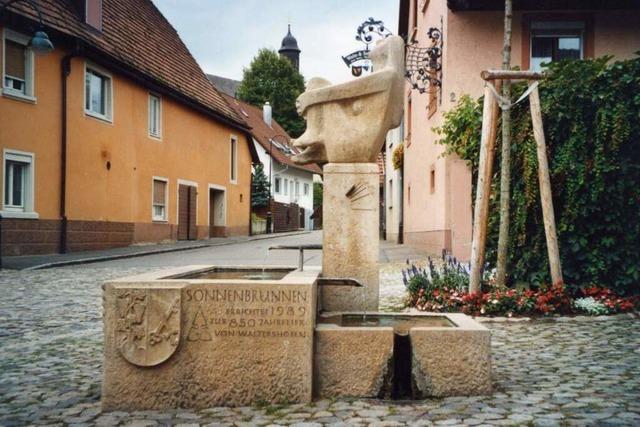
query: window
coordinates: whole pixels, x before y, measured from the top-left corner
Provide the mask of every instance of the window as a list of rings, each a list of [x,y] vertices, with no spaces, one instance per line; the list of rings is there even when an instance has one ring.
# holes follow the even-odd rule
[[[585,26],[584,22],[566,22],[559,21],[555,22],[531,22],[531,49],[530,68],[536,71],[540,71],[544,68],[543,64],[554,61],[582,59],[584,55],[584,32]]]
[[[292,179],[289,183],[290,187],[289,190],[290,196],[294,197],[294,182]]]
[[[237,183],[237,138],[233,137],[231,138],[230,155],[230,163],[231,161],[230,170],[230,179],[232,183]]]
[[[168,180],[164,178],[153,177],[152,198],[152,219],[155,221],[167,221],[168,219],[167,213],[168,213],[167,205],[168,193]]]
[[[23,35],[9,30],[5,30],[3,47],[4,59],[3,82],[3,94],[9,96],[34,100],[33,70],[34,58],[32,50],[28,46],[29,38]]]
[[[305,183],[303,187],[304,194],[306,197],[309,193],[309,184],[307,183]]]
[[[161,99],[159,95],[149,94],[149,121],[148,125],[149,135],[156,138],[161,138],[161,128],[162,110]]]
[[[3,153],[4,186],[3,187],[3,209],[2,213],[5,217],[30,218],[37,218],[37,215],[33,211],[34,204],[33,199],[33,187],[34,179],[33,174],[34,154],[5,149]]]
[[[285,178],[284,181],[284,195],[288,195],[288,179]]]
[[[298,181],[295,181],[295,196],[298,197],[300,193],[300,186]]]
[[[388,208],[391,209],[392,209],[393,205],[393,181],[391,178],[388,182]]]
[[[275,180],[275,193],[280,194],[281,188],[281,179],[280,177],[276,177]]]
[[[108,121],[112,121],[112,80],[110,76],[105,73],[87,65],[85,69],[85,114]]]
[[[429,178],[430,180],[430,192],[433,193],[434,193],[436,188],[435,185],[436,185],[435,181],[436,177],[435,172],[435,166],[432,166],[430,170]]]

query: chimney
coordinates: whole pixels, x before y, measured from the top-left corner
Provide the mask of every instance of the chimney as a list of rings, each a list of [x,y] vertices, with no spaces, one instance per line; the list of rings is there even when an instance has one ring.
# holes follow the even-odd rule
[[[266,124],[270,127],[272,127],[272,108],[268,101],[266,102],[263,107],[263,119]]]
[[[102,32],[102,4],[102,0],[74,0],[73,2],[75,5],[85,23],[97,30]]]

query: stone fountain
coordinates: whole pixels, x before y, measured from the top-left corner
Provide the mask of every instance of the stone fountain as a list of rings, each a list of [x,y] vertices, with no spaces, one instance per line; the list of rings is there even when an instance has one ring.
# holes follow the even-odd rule
[[[104,410],[131,410],[249,405],[259,402],[309,402],[314,398],[347,397],[413,398],[491,393],[490,331],[463,314],[380,314],[378,310],[378,168],[375,162],[387,131],[401,122],[404,60],[404,42],[394,35],[379,42],[370,55],[375,73],[343,84],[332,85],[324,79],[314,78],[298,100],[299,111],[307,118],[307,131],[294,143],[303,151],[293,159],[300,164],[315,162],[324,165],[323,269],[308,267],[243,267],[189,266],[110,281],[104,284],[104,320],[105,352],[102,402]]]

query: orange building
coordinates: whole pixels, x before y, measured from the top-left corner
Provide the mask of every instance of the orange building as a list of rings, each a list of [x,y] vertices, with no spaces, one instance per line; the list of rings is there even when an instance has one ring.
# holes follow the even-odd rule
[[[404,167],[387,175],[386,194],[387,236],[396,240],[401,233],[405,243],[439,255],[443,249],[462,260],[469,260],[472,234],[472,185],[471,172],[466,164],[455,155],[444,155],[444,146],[436,142],[442,137],[433,130],[443,124],[445,113],[455,107],[462,95],[481,96],[485,85],[479,74],[482,70],[501,68],[504,18],[504,0],[400,0],[398,33],[422,48],[434,46],[434,40],[430,36],[439,32],[441,36],[435,43],[442,55],[436,60],[441,69],[435,74],[441,84],[436,90],[422,94],[407,84],[405,92],[404,124],[402,128],[393,132],[387,140],[388,158],[400,142],[404,140]],[[513,0],[512,65],[524,69],[540,70],[543,63],[557,60],[590,58],[612,55],[616,59],[633,58],[640,49],[640,1],[634,0]]]
[[[246,124],[210,83],[177,34],[150,0],[36,0],[46,31],[56,49],[43,57],[34,54],[28,44],[39,15],[24,1],[8,7],[0,19],[3,86],[0,101],[0,144],[2,148],[2,254],[14,255],[97,249],[141,242],[249,234],[251,165],[257,158]]]

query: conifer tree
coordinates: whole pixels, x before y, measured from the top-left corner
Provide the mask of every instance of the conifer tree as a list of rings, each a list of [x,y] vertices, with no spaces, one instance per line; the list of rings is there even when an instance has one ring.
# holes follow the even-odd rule
[[[264,166],[260,163],[255,166],[252,176],[252,186],[251,205],[253,208],[264,207],[268,205],[270,198],[270,191],[268,179],[264,172]]]

